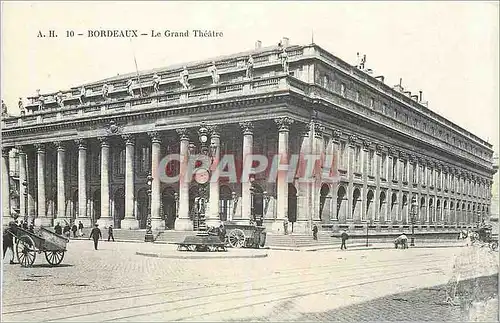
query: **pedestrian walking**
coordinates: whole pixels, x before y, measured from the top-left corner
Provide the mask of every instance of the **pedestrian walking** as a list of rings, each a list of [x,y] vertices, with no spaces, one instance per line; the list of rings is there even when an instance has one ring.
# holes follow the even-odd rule
[[[84,227],[82,222],[80,221],[79,220],[78,229],[78,234],[81,238],[83,235],[83,229]]]
[[[111,224],[108,228],[108,240],[107,240],[109,243],[110,239],[112,239],[114,243],[115,239],[114,241],[113,231],[113,228]]]
[[[314,224],[312,229],[313,235],[313,240],[318,240],[317,234],[318,232],[318,228],[316,224]]]
[[[345,229],[344,229],[341,235],[341,250],[346,249],[347,249],[346,244],[346,240],[348,240],[349,236]]]
[[[74,238],[78,237],[76,235],[78,229],[76,224],[74,222],[71,228],[71,230],[73,234],[73,238]]]
[[[63,233],[65,237],[66,236],[68,238],[70,238],[70,234],[71,228],[69,224],[70,223],[66,223],[66,224],[63,229]]]
[[[62,235],[62,228],[59,222],[57,222],[56,226],[54,228],[56,234],[61,235]]]
[[[98,242],[101,237],[102,239],[102,234],[100,229],[98,228],[98,224],[95,224],[95,226],[92,230],[89,236],[89,240],[92,238],[94,241],[94,246],[95,250],[98,250]]]
[[[284,235],[288,235],[288,220],[286,217],[283,222],[284,231]]]
[[[8,249],[12,250],[11,251],[11,257],[10,264],[15,264],[14,259],[15,255],[14,252],[14,236],[16,233],[17,226],[15,222],[13,221],[9,222],[9,227],[4,230],[3,235],[3,260],[5,257],[5,255]]]

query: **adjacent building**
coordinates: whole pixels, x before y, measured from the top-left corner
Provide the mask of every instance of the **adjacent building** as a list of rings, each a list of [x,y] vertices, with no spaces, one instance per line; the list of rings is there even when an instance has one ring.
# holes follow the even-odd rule
[[[214,225],[221,220],[248,223],[262,217],[265,226],[274,231],[282,231],[284,221],[296,232],[310,232],[312,225],[335,230],[348,227],[354,230],[369,226],[377,230],[407,230],[413,224],[416,230],[454,230],[475,225],[490,214],[492,176],[496,170],[492,162],[492,145],[432,111],[422,99],[422,93],[414,95],[399,85],[391,86],[362,65],[352,66],[316,45],[290,45],[286,39],[280,46],[262,47],[258,41],[254,50],[193,63],[118,76],[70,88],[58,93],[39,93],[29,97],[21,116],[7,116],[2,119],[2,192],[16,192],[2,195],[4,220],[14,214],[35,219],[36,224],[48,226],[57,221],[81,221],[87,226],[94,222],[126,229],[145,228],[149,214],[153,229],[193,230],[205,224]],[[159,178],[158,167],[164,155],[177,154],[184,157],[201,151],[218,160],[228,154],[243,158],[250,153],[266,155],[321,154],[334,156],[334,170],[340,180],[326,181],[315,171],[312,181],[305,181],[298,175],[289,183],[281,175],[274,181],[269,181],[269,171],[256,174],[250,181],[233,183],[226,180],[202,185],[195,182],[162,183]],[[168,171],[175,174],[183,171],[181,165],[170,164]],[[205,197],[209,200],[200,212],[200,197]],[[8,174],[15,174],[16,181],[10,181]]]

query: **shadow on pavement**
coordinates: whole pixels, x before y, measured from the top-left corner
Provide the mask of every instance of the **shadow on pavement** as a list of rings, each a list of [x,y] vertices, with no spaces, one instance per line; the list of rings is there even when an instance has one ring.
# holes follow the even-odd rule
[[[31,267],[26,267],[29,268],[54,268],[52,269],[68,267],[72,267],[75,265],[69,264],[60,264],[56,266],[53,266],[49,264],[35,264]]]

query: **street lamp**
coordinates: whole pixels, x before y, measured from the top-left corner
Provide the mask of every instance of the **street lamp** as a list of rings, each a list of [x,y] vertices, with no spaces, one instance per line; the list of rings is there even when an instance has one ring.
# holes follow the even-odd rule
[[[150,173],[149,173],[147,177],[147,181],[148,189],[147,193],[148,195],[148,202],[147,221],[145,238],[145,242],[152,242],[154,241],[154,237],[152,232],[151,217],[151,189],[153,178]]]
[[[26,180],[25,179],[22,183],[22,184],[24,187],[24,202],[25,200],[24,207],[24,220],[27,221],[28,221],[28,194],[27,189],[28,189]]]
[[[416,218],[417,212],[417,201],[415,196],[413,197],[412,198],[411,206],[412,208],[411,221],[412,229],[412,233],[410,242],[410,246],[414,246],[414,226]]]

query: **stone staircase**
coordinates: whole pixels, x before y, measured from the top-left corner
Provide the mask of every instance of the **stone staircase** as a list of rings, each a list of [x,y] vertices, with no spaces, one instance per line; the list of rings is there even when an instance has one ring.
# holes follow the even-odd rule
[[[268,233],[266,239],[266,246],[279,247],[291,247],[295,248],[317,246],[335,245],[340,244],[340,238],[331,238],[331,233],[327,232],[318,232],[318,240],[313,240],[312,233],[311,235],[301,234],[288,234],[288,235]]]

